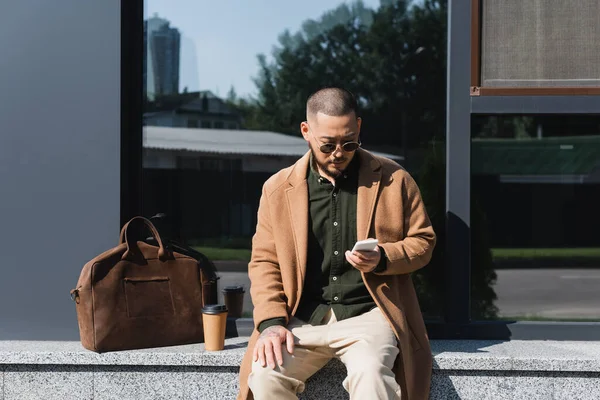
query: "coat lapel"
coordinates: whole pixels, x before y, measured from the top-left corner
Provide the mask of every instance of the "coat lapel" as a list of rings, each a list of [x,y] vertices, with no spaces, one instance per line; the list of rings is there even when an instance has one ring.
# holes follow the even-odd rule
[[[356,155],[360,157],[360,163],[358,183],[357,202],[357,240],[364,240],[368,237],[376,201],[379,186],[381,178],[381,163],[369,153],[361,149],[359,149]]]
[[[288,188],[285,190],[291,227],[294,238],[296,258],[300,272],[298,276],[298,291],[302,291],[306,271],[309,209],[308,198],[308,187],[306,179],[306,175],[309,165],[310,151],[295,164],[288,178]],[[381,178],[381,164],[369,153],[359,148],[356,155],[360,158],[357,199],[357,239],[362,240],[368,237]]]
[[[306,271],[307,253],[308,229],[309,208],[308,201],[308,185],[306,179],[306,174],[308,169],[309,157],[309,152],[296,163],[288,178],[289,187],[286,190],[286,194],[291,225],[290,230],[294,236],[296,259],[300,273],[298,276],[298,298],[300,298],[300,294],[303,289],[303,285]]]

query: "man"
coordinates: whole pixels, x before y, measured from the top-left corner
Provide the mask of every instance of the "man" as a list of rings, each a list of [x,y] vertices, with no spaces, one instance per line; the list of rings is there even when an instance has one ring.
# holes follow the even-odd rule
[[[357,115],[357,103],[351,92],[338,88],[325,88],[311,95],[307,102],[307,120],[301,123],[302,134],[311,150],[292,166],[279,171],[264,184],[258,212],[258,219],[249,268],[255,327],[240,372],[240,399],[296,399],[296,393],[303,392],[305,381],[335,356],[346,365],[348,375],[343,384],[352,399],[388,399],[419,400],[428,398],[432,364],[430,347],[410,274],[429,262],[435,242],[435,235],[416,184],[404,169],[389,159],[375,156],[360,148],[361,119]],[[380,243],[375,251],[349,251],[356,241],[376,237]]]

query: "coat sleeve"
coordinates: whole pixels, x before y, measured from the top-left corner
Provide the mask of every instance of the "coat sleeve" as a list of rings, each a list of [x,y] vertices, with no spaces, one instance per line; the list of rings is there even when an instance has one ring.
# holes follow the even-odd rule
[[[409,174],[404,171],[400,188],[404,219],[404,228],[406,232],[404,239],[397,242],[379,244],[384,250],[387,263],[386,268],[379,272],[373,272],[378,275],[388,275],[407,274],[415,271],[427,265],[431,258],[436,241],[436,236],[433,229],[417,184]]]
[[[258,211],[256,232],[252,240],[252,253],[248,270],[251,284],[250,292],[254,308],[253,316],[256,330],[263,321],[275,318],[283,318],[286,326],[289,319],[287,310],[286,297],[284,292],[280,268],[277,257],[274,235],[271,223],[270,207],[267,193],[264,185]]]

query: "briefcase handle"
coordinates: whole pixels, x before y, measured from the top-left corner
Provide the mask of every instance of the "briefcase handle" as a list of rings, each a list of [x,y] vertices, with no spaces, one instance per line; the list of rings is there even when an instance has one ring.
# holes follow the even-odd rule
[[[143,223],[148,230],[150,231],[157,242],[159,246],[158,255],[159,258],[162,259],[166,258],[167,253],[164,246],[160,235],[155,227],[152,222],[145,218],[140,216],[136,216],[127,222],[123,227],[121,231],[119,240],[119,244],[126,243],[127,245],[127,251],[123,254],[122,259],[124,260],[128,258],[134,251],[133,249],[137,247],[136,245],[136,241],[131,239],[128,233],[128,229],[131,223],[135,221],[139,221]]]

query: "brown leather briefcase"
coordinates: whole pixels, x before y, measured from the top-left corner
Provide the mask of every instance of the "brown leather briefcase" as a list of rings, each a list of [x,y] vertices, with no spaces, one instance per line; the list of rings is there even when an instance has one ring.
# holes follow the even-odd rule
[[[84,265],[75,289],[70,292],[75,302],[81,342],[86,349],[97,352],[102,352],[198,343],[204,341],[202,318],[204,276],[197,259],[171,251],[165,247],[156,228],[147,218],[135,217],[122,227],[120,245],[99,255]],[[134,237],[134,225],[142,225],[151,232],[158,246],[151,245]]]

